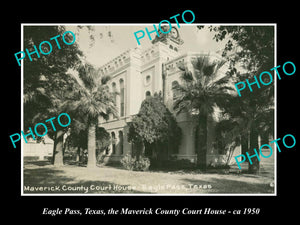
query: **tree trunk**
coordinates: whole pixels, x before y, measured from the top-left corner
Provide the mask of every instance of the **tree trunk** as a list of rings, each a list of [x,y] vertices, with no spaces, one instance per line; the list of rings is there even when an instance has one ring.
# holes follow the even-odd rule
[[[53,151],[51,163],[54,164],[55,160],[56,145],[57,141],[56,140],[57,136],[55,133],[54,138]]]
[[[63,166],[63,137],[64,133],[63,130],[57,130],[56,137],[54,142],[53,157],[53,165],[56,166]]]
[[[88,158],[87,167],[90,168],[95,168],[96,166],[96,124],[94,123],[90,123],[88,129]]]
[[[258,133],[255,128],[251,128],[250,137],[250,148],[248,151],[248,153],[250,157],[256,154],[254,150],[255,148],[258,155],[259,155],[258,137]],[[247,157],[249,165],[248,170],[249,173],[255,174],[259,172],[259,161],[257,157],[258,156],[253,156],[249,161],[248,157]],[[250,164],[250,160],[252,161],[252,164]]]
[[[207,115],[204,115],[199,118],[199,124],[197,133],[196,138],[197,136],[197,166],[201,169],[206,170],[206,166],[207,148]]]
[[[246,155],[246,151],[247,153],[249,149],[248,144],[249,140],[248,139],[248,133],[246,134],[241,135],[241,153],[245,155]]]
[[[77,147],[77,153],[76,158],[76,162],[80,162],[81,161],[80,158],[80,147]]]

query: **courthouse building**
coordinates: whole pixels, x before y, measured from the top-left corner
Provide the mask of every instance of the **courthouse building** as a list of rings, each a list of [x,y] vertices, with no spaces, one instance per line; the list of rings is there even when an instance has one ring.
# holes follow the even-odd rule
[[[162,34],[154,39],[150,48],[144,49],[140,47],[129,49],[99,68],[100,75],[109,75],[113,78],[108,82],[111,91],[120,93],[116,97],[116,101],[119,111],[119,118],[117,119],[111,115],[107,121],[99,117],[99,126],[103,127],[111,134],[112,142],[110,150],[106,152],[104,157],[106,161],[111,160],[115,161],[119,160],[126,154],[132,154],[135,147],[127,141],[128,128],[127,123],[131,121],[132,116],[138,113],[142,102],[146,97],[161,92],[163,95],[164,102],[171,112],[173,112],[173,103],[177,93],[173,92],[172,88],[177,82],[180,83],[180,76],[182,72],[177,66],[182,62],[190,71],[194,70],[191,62],[194,58],[207,53],[195,52],[187,52],[182,54],[180,50],[183,42],[177,30],[174,26],[169,34]],[[182,131],[182,138],[181,143],[177,151],[169,154],[178,159],[188,159],[192,162],[196,162],[197,156],[195,146],[195,134],[197,123],[187,114],[183,113],[175,117]],[[212,127],[214,122],[210,119],[208,130],[208,140],[207,164],[214,163],[220,163],[225,156],[219,155],[217,150],[212,147],[212,141],[214,136]],[[218,60],[221,56],[210,53],[211,60]],[[225,74],[226,69],[222,70]]]

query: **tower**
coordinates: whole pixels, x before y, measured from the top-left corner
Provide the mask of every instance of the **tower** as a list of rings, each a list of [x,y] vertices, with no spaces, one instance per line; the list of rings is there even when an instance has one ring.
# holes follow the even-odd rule
[[[162,33],[159,29],[159,38],[157,35],[155,38],[152,42],[152,44],[155,44],[157,42],[161,42],[165,44],[171,49],[177,52],[181,50],[180,49],[181,45],[185,42],[181,39],[178,29],[176,27],[172,26],[171,31],[168,33]],[[169,30],[169,26],[165,26],[167,25],[161,27],[161,29],[165,32],[167,32]]]

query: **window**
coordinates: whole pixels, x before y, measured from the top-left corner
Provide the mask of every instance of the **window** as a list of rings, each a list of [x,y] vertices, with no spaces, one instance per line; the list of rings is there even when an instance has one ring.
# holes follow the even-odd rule
[[[119,82],[120,84],[120,115],[122,118],[125,114],[125,108],[124,106],[125,98],[124,94],[125,96],[124,85],[124,80],[122,79],[121,78]]]
[[[115,134],[113,131],[111,134],[112,141],[111,139],[112,143],[112,154],[116,154],[116,139]]]
[[[150,84],[151,80],[151,76],[149,75],[147,75],[145,79],[145,84],[146,86]]]
[[[116,91],[116,83],[114,81],[112,84],[112,92],[115,93]],[[115,101],[115,96],[114,99]]]
[[[151,92],[149,91],[148,90],[145,94],[145,96],[146,98],[150,96],[151,96]]]
[[[117,103],[115,102],[117,101],[116,96],[116,91],[117,93],[116,87],[116,83],[114,82],[113,81],[112,86],[113,98],[115,106],[116,106]],[[114,120],[116,117],[114,114],[113,116]]]
[[[119,131],[119,143],[120,155],[123,155],[123,132],[121,131]]]

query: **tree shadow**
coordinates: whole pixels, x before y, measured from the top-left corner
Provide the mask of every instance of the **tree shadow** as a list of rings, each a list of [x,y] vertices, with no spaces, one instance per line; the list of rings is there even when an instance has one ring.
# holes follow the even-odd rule
[[[23,181],[24,185],[24,193],[27,194],[68,194],[120,194],[143,193],[149,193],[147,192],[143,192],[133,189],[132,189],[131,185],[120,185],[115,183],[104,181],[90,180],[82,179],[74,178],[66,174],[64,167],[55,167],[46,162],[30,162],[32,167],[25,168],[24,171]],[[28,167],[29,163],[26,163]]]

